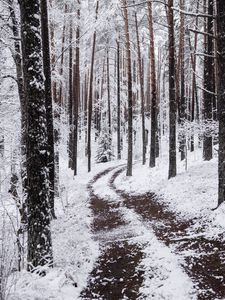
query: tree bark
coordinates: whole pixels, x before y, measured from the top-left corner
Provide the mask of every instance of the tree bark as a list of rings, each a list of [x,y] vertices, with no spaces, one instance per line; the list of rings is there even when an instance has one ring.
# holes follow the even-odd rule
[[[118,39],[117,44],[117,158],[120,159],[121,159],[121,110],[120,112],[121,108],[120,93],[120,43]]]
[[[168,28],[169,38],[169,172],[168,177],[169,179],[176,176],[177,169],[176,162],[176,115],[177,107],[175,93],[175,50],[174,31],[174,27],[173,4],[173,0],[168,0],[168,24],[169,30]]]
[[[43,61],[45,80],[45,98],[46,114],[47,124],[48,146],[48,157],[49,179],[49,184],[50,192],[49,199],[51,211],[52,218],[56,218],[54,204],[55,180],[55,169],[54,146],[54,140],[53,117],[52,94],[51,69],[50,46],[49,34],[48,17],[48,13],[47,0],[41,0],[41,19],[42,39]]]
[[[179,53],[180,59],[180,79],[179,77],[180,83],[180,123],[182,127],[182,132],[180,138],[180,143],[181,161],[183,161],[186,157],[186,133],[184,132],[184,128],[186,113],[186,108],[185,87],[185,72],[184,68],[185,56],[184,49],[185,51],[185,25],[184,14],[181,12],[180,14],[180,49]],[[180,7],[181,11],[184,11],[185,9],[185,2],[184,0],[180,0]]]
[[[131,45],[130,41],[129,24],[128,13],[127,4],[127,0],[123,0],[124,23],[124,27],[126,44],[126,49],[127,69],[128,90],[128,147],[127,166],[127,170],[126,175],[128,176],[132,176],[133,151],[133,101],[132,96],[133,98],[132,83],[132,79],[131,58]]]
[[[73,49],[72,45],[73,33],[73,23],[71,19],[70,24],[69,43],[69,95],[68,104],[69,124],[69,130],[70,128],[69,137],[69,143],[68,147],[69,161],[69,168],[73,169]]]
[[[214,87],[215,89],[214,82],[214,60],[212,56],[213,54],[213,42],[212,38],[213,32],[213,0],[208,0],[208,15],[211,15],[207,19],[207,31],[208,35],[206,37],[206,45],[205,54],[206,54],[204,62],[204,90],[203,94],[204,102],[204,119],[207,123],[212,121],[212,108],[214,95],[212,94],[215,92]],[[203,142],[203,156],[204,160],[208,161],[212,159],[213,154],[212,149],[212,138],[211,133],[205,132]]]
[[[145,125],[145,110],[144,103],[145,105],[144,92],[144,81],[142,65],[141,53],[140,42],[138,26],[137,14],[135,11],[135,21],[136,33],[137,43],[138,61],[139,77],[140,83],[140,87],[141,105],[141,113],[142,131],[142,164],[145,165],[146,161],[146,152]]]
[[[94,66],[95,54],[96,36],[96,29],[93,34],[92,54],[91,61],[90,77],[89,82],[89,90],[88,113],[88,140],[87,144],[88,162],[88,172],[92,171],[91,170],[91,133],[92,115],[92,111],[93,93],[93,76]],[[99,1],[97,1],[96,6],[96,20],[97,20],[99,5]]]
[[[218,50],[217,54],[218,66],[218,109],[219,131],[219,143],[218,164],[218,205],[224,202],[225,198],[225,117],[224,119],[225,111],[225,72],[224,74],[225,66],[225,4],[224,0],[217,0],[216,2],[218,15],[217,16],[217,25],[218,35],[217,44]]]
[[[156,159],[156,145],[157,125],[157,95],[156,78],[155,57],[155,52],[154,54],[155,49],[154,44],[154,34],[153,21],[152,6],[152,2],[148,2],[148,10],[149,26],[150,46],[150,64],[151,74],[150,78],[151,82],[151,136],[150,157],[150,162],[149,166],[152,168],[155,167]]]
[[[43,72],[43,68],[41,40],[41,26],[38,16],[40,16],[40,6],[38,0],[28,1],[30,0],[20,0],[21,30],[21,34],[23,61],[24,87],[27,106],[27,167],[28,219],[28,270],[33,271],[40,266],[53,266],[53,261],[52,246],[50,226],[50,211],[49,198],[48,173],[47,169],[48,163],[48,144],[46,113],[45,88]]]
[[[79,42],[80,36],[80,28],[78,23],[76,31],[76,48],[75,53],[76,57],[75,58],[74,73],[73,94],[74,103],[73,124],[73,142],[74,140],[73,147],[73,167],[75,177],[77,174],[77,159],[78,139],[78,114],[80,99],[80,40]],[[78,21],[79,23],[80,15],[80,8],[78,8],[77,13]]]

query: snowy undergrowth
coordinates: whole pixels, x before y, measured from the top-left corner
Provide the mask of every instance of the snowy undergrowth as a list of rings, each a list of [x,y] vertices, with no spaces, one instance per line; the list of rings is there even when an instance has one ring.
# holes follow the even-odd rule
[[[128,209],[122,205],[122,200],[114,191],[110,189],[108,182],[113,173],[113,171],[103,177],[94,184],[95,193],[109,201],[121,201],[120,210],[124,218],[128,223],[128,225],[122,226],[120,230],[121,235],[118,233],[119,229],[108,234],[106,235],[112,240],[112,234],[115,233],[116,240],[123,240],[124,236],[126,236],[126,231],[133,232],[133,237],[129,238],[128,242],[138,244],[141,246],[144,256],[138,269],[144,270],[144,281],[140,291],[140,295],[139,300],[146,299],[152,299],[159,300],[163,299],[170,300],[186,300],[197,299],[193,282],[191,280],[182,269],[181,264],[181,257],[176,256],[170,249],[157,239],[150,225],[143,221],[141,217],[132,209]]]
[[[87,173],[87,164],[86,160],[79,160],[79,175],[74,177],[72,171],[67,168],[68,160],[66,158],[60,160],[60,197],[56,199],[56,208],[57,220],[52,222],[52,233],[55,267],[48,271],[47,275],[43,277],[24,271],[20,273],[17,272],[12,275],[8,286],[9,292],[8,300],[45,300],[49,299],[62,300],[78,299],[81,290],[85,287],[88,276],[99,254],[99,247],[98,242],[94,241],[92,235],[91,231],[92,213],[89,204],[88,194],[86,189],[88,181],[92,179],[95,175],[108,167],[113,166],[116,162],[94,165],[92,172]]]
[[[147,163],[144,167],[140,164],[134,165],[132,177],[127,177],[124,171],[116,178],[115,183],[117,188],[127,191],[128,193],[141,194],[148,192],[154,192],[158,197],[158,201],[161,201],[167,204],[171,210],[177,213],[178,217],[185,218],[196,218],[196,228],[204,227],[204,234],[211,236],[218,234],[223,233],[225,225],[225,205],[221,205],[217,210],[213,211],[211,210],[217,206],[217,182],[218,178],[217,169],[217,157],[208,162],[203,162],[201,150],[196,153],[188,154],[188,167],[186,172],[185,162],[178,162],[178,173],[176,177],[168,180],[168,158],[165,154],[161,159],[161,162],[157,164],[155,168],[150,169]]]

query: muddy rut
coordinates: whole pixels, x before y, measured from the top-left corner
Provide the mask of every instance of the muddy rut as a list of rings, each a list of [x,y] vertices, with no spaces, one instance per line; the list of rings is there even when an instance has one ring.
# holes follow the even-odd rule
[[[89,277],[87,287],[82,291],[81,296],[82,299],[114,300],[127,299],[133,300],[138,298],[139,294],[139,289],[143,281],[143,271],[138,270],[137,268],[140,263],[143,256],[141,249],[141,245],[129,242],[129,238],[132,237],[132,232],[127,232],[126,229],[127,224],[119,210],[119,204],[104,199],[95,194],[93,187],[94,183],[110,172],[115,168],[110,168],[95,176],[93,180],[88,185],[88,189],[90,196],[90,202],[94,217],[92,228],[93,233],[95,234],[100,243],[100,248],[101,254],[96,263],[94,268]],[[113,235],[114,230],[118,234]]]
[[[204,237],[204,228],[200,227],[196,229],[195,220],[183,220],[170,210],[166,205],[159,201],[153,193],[148,193],[141,195],[131,195],[121,190],[118,190],[115,185],[115,180],[126,168],[117,166],[116,168],[109,168],[95,176],[88,186],[91,207],[94,215],[92,230],[100,244],[101,255],[96,263],[94,268],[89,277],[87,286],[81,294],[81,299],[116,300],[127,299],[131,300],[140,298],[139,290],[142,285],[144,278],[143,271],[137,269],[143,258],[142,245],[132,242],[130,238],[134,237],[135,234],[126,229],[130,226],[125,220],[120,211],[120,203],[127,208],[133,210],[142,217],[143,221],[149,223],[158,239],[168,246],[178,255],[182,258],[182,266],[186,272],[195,284],[197,299],[202,300],[225,299],[225,247],[222,236],[211,239]],[[110,201],[99,196],[95,192],[93,186],[98,180],[107,175],[114,170],[109,182],[109,186],[119,197],[120,201]]]
[[[135,210],[135,212],[142,216],[143,220],[151,223],[151,225],[158,239],[164,242],[167,246],[171,246],[177,254],[183,256],[183,267],[188,275],[191,277],[196,286],[197,294],[197,298],[201,300],[225,299],[225,246],[222,240],[223,237],[218,236],[213,239],[204,238],[204,228],[201,227],[193,229],[193,225],[195,224],[195,220],[183,220],[179,218],[164,205],[156,199],[155,195],[151,193],[147,193],[143,195],[130,195],[123,191],[117,189],[114,183],[115,179],[123,172],[124,168],[121,168],[114,173],[110,181],[110,187],[123,199],[123,203],[127,208],[131,208]]]

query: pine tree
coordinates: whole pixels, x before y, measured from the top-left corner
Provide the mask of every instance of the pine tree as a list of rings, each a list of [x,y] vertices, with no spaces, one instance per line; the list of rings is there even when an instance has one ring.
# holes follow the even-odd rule
[[[124,21],[124,28],[126,40],[126,50],[127,70],[128,90],[128,148],[127,169],[127,176],[132,176],[133,151],[133,101],[132,80],[131,59],[131,45],[130,41],[129,22],[127,5],[127,1],[123,0]]]
[[[51,208],[51,214],[53,218],[56,218],[54,206],[55,184],[55,169],[54,146],[54,139],[53,118],[52,97],[52,93],[51,88],[52,90],[51,77],[51,68],[50,49],[49,36],[48,19],[48,15],[47,0],[41,0],[41,17],[42,39],[43,57],[43,61],[45,80],[45,98],[46,114],[47,124],[48,146],[48,162],[49,174],[50,196],[50,200],[49,200]]]
[[[25,95],[27,110],[27,122],[26,126],[27,130],[27,163],[27,195],[28,199],[27,203],[28,217],[28,270],[33,271],[40,266],[52,266],[53,262],[51,234],[50,227],[49,183],[48,170],[48,144],[45,98],[45,92],[44,73],[42,57],[40,13],[40,4],[38,0],[20,0],[21,30],[22,54],[23,63],[24,85]]]
[[[177,170],[176,163],[176,115],[177,107],[175,93],[175,52],[174,31],[174,27],[173,4],[173,0],[168,0],[168,24],[169,30],[168,28],[169,36],[169,118],[170,116],[169,125],[169,179],[176,176],[176,168]]]
[[[101,133],[98,140],[98,146],[96,160],[97,163],[106,162],[110,161],[112,159],[113,155],[111,148],[112,139],[111,134],[107,129],[107,128],[105,125],[102,129]]]
[[[225,72],[224,74],[225,66],[225,4],[224,0],[216,0],[218,16],[217,16],[218,44],[218,50],[217,54],[218,64],[218,108],[219,130],[219,146],[218,169],[218,176],[219,180],[218,191],[218,206],[225,201],[225,163],[224,165],[225,159],[225,117],[224,119],[225,111]]]

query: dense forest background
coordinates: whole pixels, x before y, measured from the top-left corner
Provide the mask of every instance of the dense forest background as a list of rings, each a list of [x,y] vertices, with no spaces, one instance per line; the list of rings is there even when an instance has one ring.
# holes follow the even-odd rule
[[[224,19],[225,5],[222,0],[159,0],[152,1],[118,0],[107,1],[97,0],[32,0],[1,0],[0,5],[0,196],[0,223],[1,232],[0,269],[0,299],[5,299],[8,279],[13,271],[27,270],[46,276],[46,267],[54,266],[54,248],[52,244],[51,221],[57,219],[60,205],[66,207],[64,177],[65,168],[69,167],[71,179],[77,184],[79,174],[90,173],[97,164],[118,161],[126,164],[126,176],[133,176],[133,165],[145,165],[154,171],[162,166],[167,179],[177,177],[178,169],[184,172],[189,169],[189,161],[215,161],[214,168],[218,166],[218,178],[214,191],[218,192],[217,203],[212,203],[214,210],[224,202],[225,184],[225,101],[224,97],[225,81],[224,71],[225,63],[225,23]]]

